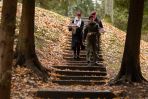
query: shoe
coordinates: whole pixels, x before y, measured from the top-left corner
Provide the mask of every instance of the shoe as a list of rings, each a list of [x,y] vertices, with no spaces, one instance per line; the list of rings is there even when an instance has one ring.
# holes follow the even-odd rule
[[[80,56],[77,56],[77,59],[80,59]]]
[[[75,56],[74,59],[77,59]]]
[[[75,60],[77,58],[75,54],[74,53],[73,57]]]
[[[94,62],[94,65],[98,66],[98,63],[96,62]]]
[[[86,62],[88,63],[87,66],[91,66],[91,62],[89,61]]]
[[[91,61],[87,61],[88,65],[90,62]]]

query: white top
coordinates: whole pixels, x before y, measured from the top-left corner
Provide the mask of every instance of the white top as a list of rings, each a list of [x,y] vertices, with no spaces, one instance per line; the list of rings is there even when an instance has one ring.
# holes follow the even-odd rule
[[[81,25],[81,21],[82,23],[81,18],[79,20],[78,17],[75,17],[74,20],[74,24],[76,24],[76,26],[80,27]]]

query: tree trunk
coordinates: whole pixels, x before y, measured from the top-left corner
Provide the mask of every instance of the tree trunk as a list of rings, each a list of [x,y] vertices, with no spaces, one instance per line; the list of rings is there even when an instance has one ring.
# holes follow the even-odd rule
[[[11,77],[12,60],[13,58],[13,49],[14,37],[15,31],[16,15],[16,10],[17,0],[3,0],[2,15],[1,27],[0,36],[0,99],[10,99],[10,93]]]
[[[116,81],[113,83],[119,83],[130,82],[139,82],[146,81],[143,77],[141,72],[140,65],[140,56],[139,58],[140,52],[140,47],[141,31],[143,15],[144,0],[130,0],[130,5],[129,14],[128,25],[126,38],[124,52],[121,66],[120,71],[114,81]]]
[[[68,16],[69,8],[69,0],[63,0],[65,1],[61,1],[61,4],[64,10],[64,15],[67,16]]]
[[[109,16],[111,20],[112,23],[114,23],[114,16],[113,18],[114,14],[114,8],[113,10],[114,6],[114,0],[104,0],[105,8],[104,7],[105,11],[105,15]]]
[[[41,77],[42,77],[44,81],[47,81],[48,75],[47,71],[42,66],[38,59],[36,53],[35,54],[35,49],[34,32],[34,25],[35,9],[35,0],[23,0],[22,14],[21,21],[19,37],[17,49],[17,60],[16,65],[28,66]]]

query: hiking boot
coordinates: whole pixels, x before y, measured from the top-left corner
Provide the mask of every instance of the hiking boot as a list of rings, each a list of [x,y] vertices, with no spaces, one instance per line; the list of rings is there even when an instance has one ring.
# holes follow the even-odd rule
[[[91,61],[87,61],[88,65],[90,62]]]
[[[91,66],[91,62],[89,61],[86,62],[88,63],[87,66]]]
[[[80,59],[80,56],[77,56],[77,59]]]
[[[98,62],[94,62],[93,65],[98,66]]]
[[[75,60],[77,58],[76,54],[74,54],[73,57]]]

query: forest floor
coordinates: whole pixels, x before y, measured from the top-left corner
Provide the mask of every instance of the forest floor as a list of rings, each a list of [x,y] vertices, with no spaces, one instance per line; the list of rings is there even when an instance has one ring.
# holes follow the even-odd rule
[[[69,32],[66,26],[70,23],[70,19],[50,11],[45,10],[40,8],[36,8],[35,23],[35,32],[36,48],[36,52],[40,61],[44,67],[48,68],[50,66],[56,65],[60,65],[64,62],[63,55],[63,51],[66,44],[66,37],[67,39]],[[104,85],[96,86],[98,85],[90,86],[75,85],[69,86],[61,86],[50,82],[46,83],[42,82],[41,78],[40,78],[29,69],[24,67],[18,66],[17,67],[13,67],[12,77],[11,94],[11,99],[35,99],[33,92],[38,89],[43,88],[48,88],[54,90],[58,89],[65,90],[88,90],[92,91],[101,90],[109,90],[113,91],[116,95],[123,97],[126,97],[130,99],[148,99],[148,84],[140,84],[136,83],[133,85],[126,85],[114,86]],[[124,32],[114,27],[110,24],[103,21],[104,28],[106,32],[102,34],[101,39],[102,44],[101,44],[103,52],[104,62],[106,64],[107,72],[109,80],[113,79],[117,74],[119,70],[123,53],[124,48],[125,34]],[[141,41],[141,52],[140,56],[141,64],[141,69],[144,77],[148,80],[148,60],[147,62],[148,56],[148,42]],[[21,13],[21,8],[20,6],[17,12],[17,25],[19,26],[20,19]]]

